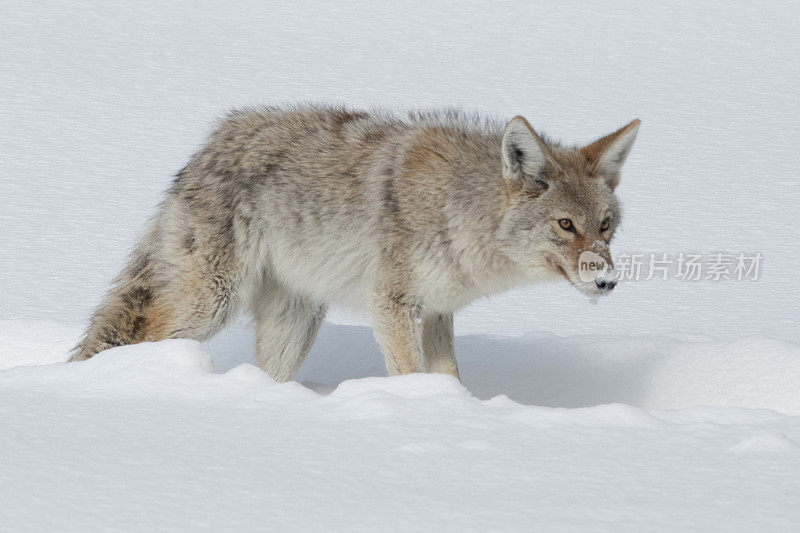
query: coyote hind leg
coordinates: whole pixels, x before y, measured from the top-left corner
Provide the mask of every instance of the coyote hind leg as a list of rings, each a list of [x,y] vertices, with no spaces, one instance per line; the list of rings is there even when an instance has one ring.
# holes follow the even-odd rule
[[[253,312],[256,323],[256,356],[259,367],[278,382],[285,382],[292,379],[304,361],[316,337],[326,312],[326,306],[314,302],[305,297],[294,294],[276,281],[264,282],[253,303]]]

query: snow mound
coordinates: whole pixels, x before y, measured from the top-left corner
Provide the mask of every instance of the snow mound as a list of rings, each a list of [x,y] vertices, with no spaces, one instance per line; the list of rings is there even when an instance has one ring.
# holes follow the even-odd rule
[[[376,377],[345,381],[338,386],[333,394],[341,398],[349,398],[375,395],[384,396],[396,396],[411,399],[429,399],[449,395],[462,396],[466,397],[470,395],[466,388],[455,377],[441,374],[418,374],[409,376],[396,376],[381,378]]]
[[[140,395],[146,390],[171,396],[186,378],[193,375],[211,374],[214,370],[212,358],[197,341],[176,339],[113,348],[100,353],[88,360],[78,363],[67,363],[11,368],[0,373],[0,385],[13,389],[56,391],[60,394],[76,396],[117,395]],[[172,381],[173,387],[160,386],[166,380]],[[59,358],[62,362],[68,355],[62,351]],[[42,360],[41,352],[33,360]]]
[[[800,444],[786,436],[784,433],[773,431],[753,436],[743,440],[730,448],[731,451],[738,452],[773,452],[800,453]]]
[[[378,397],[463,402],[476,398],[487,399],[504,396],[517,403],[550,407],[578,408],[610,404],[627,405],[645,409],[681,409],[700,406],[772,410],[788,414],[800,415],[800,345],[764,338],[749,338],[731,342],[614,336],[547,336],[501,337],[473,335],[456,337],[456,346],[463,383],[447,375],[426,375],[387,378],[370,328],[325,324],[310,356],[297,377],[300,383],[282,384],[280,389],[304,395],[309,389],[338,398],[357,401]],[[0,376],[6,383],[55,382],[63,389],[86,395],[95,390],[133,391],[155,381],[157,375],[178,381],[197,374],[232,387],[264,388],[276,384],[251,363],[252,359],[252,332],[234,327],[205,345],[189,340],[172,340],[110,349],[83,363],[20,373],[10,367],[64,362],[81,329],[48,322],[0,321],[0,369],[11,369]]]
[[[103,374],[120,379],[124,379],[126,374],[159,373],[167,374],[208,373],[214,372],[214,365],[210,355],[204,350],[199,342],[186,339],[171,339],[157,342],[148,342],[137,344],[117,347],[101,352],[94,357],[84,362],[90,373],[101,378]]]

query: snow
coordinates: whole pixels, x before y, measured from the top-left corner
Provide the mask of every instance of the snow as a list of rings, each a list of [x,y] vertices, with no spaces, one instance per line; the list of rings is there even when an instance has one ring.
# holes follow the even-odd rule
[[[789,530],[800,524],[800,391],[800,345],[756,338],[732,342],[603,336],[460,336],[457,341],[464,384],[445,374],[380,377],[382,361],[368,328],[326,323],[298,381],[278,385],[252,364],[249,335],[237,327],[205,345],[186,339],[113,348],[84,363],[62,363],[81,329],[60,324],[1,321],[0,359],[8,368],[0,372],[0,456],[0,521],[12,530],[358,530],[524,530],[528,529],[621,531],[656,530]],[[45,337],[52,330],[51,342],[32,342],[24,360],[17,339]]]
[[[592,3],[356,2],[129,3],[78,1],[0,4],[0,177],[0,529],[12,531],[169,530],[310,530],[783,531],[800,529],[800,310],[797,153],[800,119],[797,21],[800,5],[682,1],[656,5],[604,0]],[[244,322],[203,344],[183,339],[116,348],[78,365],[63,361],[171,180],[226,109],[245,104],[321,101],[396,109],[456,105],[506,118],[523,113],[538,130],[570,142],[587,142],[638,117],[643,123],[618,189],[625,215],[611,253],[762,253],[765,261],[758,281],[627,281],[594,307],[566,283],[525,288],[476,303],[456,316],[456,346],[463,382],[439,374],[385,378],[383,364],[365,318],[333,311],[296,382],[277,385],[253,365],[253,334]]]

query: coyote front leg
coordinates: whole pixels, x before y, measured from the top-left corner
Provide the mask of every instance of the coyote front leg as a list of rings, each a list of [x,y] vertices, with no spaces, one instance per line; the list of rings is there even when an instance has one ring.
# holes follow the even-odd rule
[[[421,307],[405,301],[400,297],[393,296],[389,294],[376,295],[373,305],[374,331],[375,337],[384,355],[389,375],[405,374],[425,371],[425,362],[422,343],[423,329]]]
[[[459,379],[459,375],[454,348],[453,315],[436,313],[426,316],[423,322],[423,347],[425,355],[426,372],[450,374]]]

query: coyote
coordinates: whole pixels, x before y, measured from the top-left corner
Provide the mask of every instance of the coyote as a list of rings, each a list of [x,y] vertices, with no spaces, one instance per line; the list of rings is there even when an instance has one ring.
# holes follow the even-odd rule
[[[614,192],[640,123],[638,119],[585,147],[567,147],[545,139],[520,115],[503,124],[453,111],[400,116],[335,107],[303,106],[294,108],[260,108],[232,112],[178,174],[144,236],[93,318],[70,360],[81,361],[113,346],[172,338],[208,339],[242,310],[250,310],[256,322],[257,364],[276,381],[291,381],[307,354],[330,304],[370,312],[373,318],[374,334],[384,356],[388,373],[437,372],[459,375],[453,347],[453,313],[478,298],[525,284],[564,277],[581,292],[594,296],[610,292],[616,281],[604,275],[588,281],[577,272],[580,253],[592,250],[611,267],[608,244],[620,220],[620,208]]]

